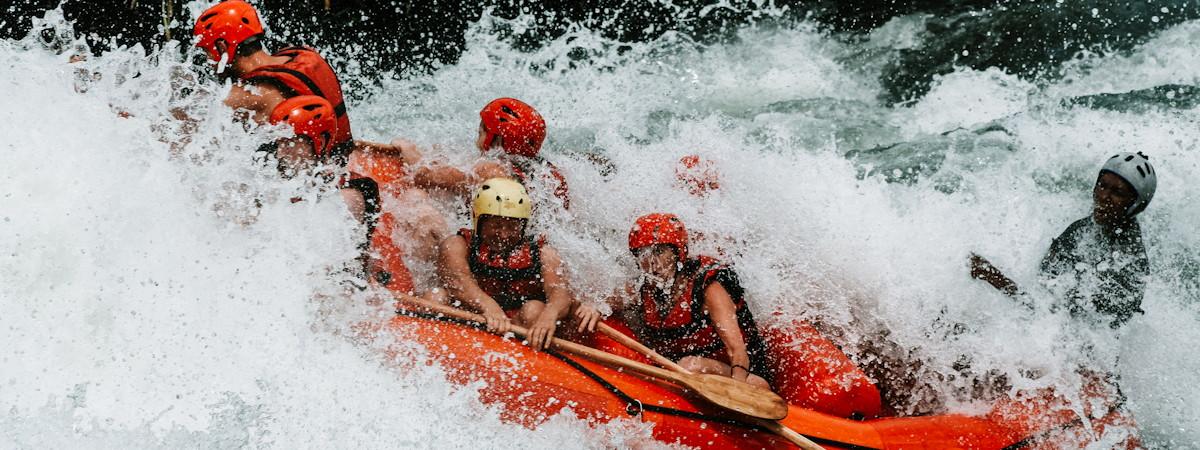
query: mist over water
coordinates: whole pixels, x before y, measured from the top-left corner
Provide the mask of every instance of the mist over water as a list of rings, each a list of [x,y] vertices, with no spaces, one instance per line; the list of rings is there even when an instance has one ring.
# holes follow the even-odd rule
[[[1070,397],[1083,341],[1111,359],[1149,447],[1200,448],[1200,369],[1193,346],[1200,341],[1200,209],[1192,181],[1200,176],[1198,111],[1164,108],[1128,113],[1063,106],[1069,97],[1196,82],[1196,22],[1177,25],[1125,55],[1080,58],[1056,81],[1032,82],[995,70],[961,70],[939,78],[924,98],[899,107],[881,106],[878,73],[890,51],[920,38],[918,16],[900,17],[864,40],[844,40],[805,24],[745,28],[730,42],[701,46],[680,33],[637,44],[613,42],[581,27],[530,52],[517,52],[501,35],[524,24],[485,16],[468,33],[460,61],[424,75],[385,82],[349,108],[357,137],[383,141],[400,135],[421,144],[428,158],[464,165],[473,161],[479,107],[494,97],[514,96],[532,103],[548,121],[547,157],[564,169],[571,183],[572,210],[539,209],[538,226],[562,252],[580,296],[596,298],[627,280],[632,265],[623,239],[633,218],[651,211],[673,211],[704,237],[695,247],[708,254],[723,250],[741,274],[755,313],[820,321],[860,363],[881,356],[906,361],[918,387],[889,399],[900,411],[981,411],[987,404],[960,394],[991,370],[1008,376],[1015,389],[1054,386]],[[421,350],[389,338],[358,339],[353,324],[387,317],[389,307],[372,305],[341,269],[355,254],[356,227],[337,199],[251,163],[253,150],[279,130],[243,131],[220,104],[225,87],[191,79],[170,50],[147,57],[140,49],[117,51],[76,64],[30,39],[0,42],[0,125],[3,159],[0,231],[0,444],[5,447],[303,447],[331,441],[347,447],[560,447],[564,441],[597,448],[649,443],[647,426],[623,422],[597,429],[561,416],[535,431],[499,422],[497,411],[479,404],[473,391],[450,386],[437,368],[418,364]],[[1101,162],[1118,151],[1142,151],[1151,156],[1161,180],[1155,201],[1140,218],[1152,270],[1142,309],[1119,338],[1078,328],[1065,316],[1048,312],[1050,297],[1034,292],[1040,309],[1032,314],[967,275],[966,254],[983,253],[1024,286],[1036,287],[1037,265],[1053,238],[1090,210],[1090,189]],[[693,152],[718,163],[722,189],[700,200],[673,185],[675,161]],[[184,107],[198,122],[186,133],[165,106]],[[603,154],[616,169],[606,175],[584,153]],[[446,200],[451,228],[468,223]],[[968,374],[952,368],[965,354],[973,361]],[[382,347],[401,348],[397,361],[385,360]],[[46,26],[65,35],[52,13]]]

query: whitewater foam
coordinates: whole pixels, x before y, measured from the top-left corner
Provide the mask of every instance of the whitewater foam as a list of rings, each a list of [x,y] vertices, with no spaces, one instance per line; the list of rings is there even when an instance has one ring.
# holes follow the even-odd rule
[[[1196,187],[1184,182],[1200,176],[1194,145],[1200,137],[1195,110],[1133,114],[1051,106],[1061,99],[1123,85],[1147,60],[1120,56],[1093,59],[1071,88],[1030,83],[993,71],[961,70],[942,78],[922,101],[891,109],[878,104],[875,74],[861,70],[862,48],[807,26],[745,28],[733,41],[705,46],[673,34],[645,44],[617,44],[581,28],[530,53],[517,52],[493,29],[513,25],[487,15],[471,29],[461,60],[429,74],[385,82],[351,109],[357,136],[381,141],[400,134],[425,146],[431,159],[469,164],[481,105],[495,96],[515,96],[532,102],[549,122],[548,156],[570,177],[574,209],[541,221],[584,297],[598,297],[626,280],[631,267],[623,237],[634,216],[668,209],[713,239],[697,244],[706,251],[726,250],[743,277],[755,310],[815,318],[841,333],[848,350],[867,350],[885,329],[923,386],[918,394],[896,399],[902,409],[978,410],[979,404],[957,396],[989,369],[1008,375],[1016,387],[1074,389],[1073,366],[1080,358],[1062,315],[1031,314],[967,276],[965,257],[970,250],[986,255],[1023,284],[1035,284],[1037,264],[1052,238],[1087,212],[1092,177],[1104,157],[1133,148],[1150,153],[1160,176],[1159,196],[1141,218],[1153,268],[1141,316],[1130,323],[1122,340],[1097,344],[1119,355],[1122,386],[1149,445],[1163,448],[1200,447],[1200,401],[1185,388],[1200,381],[1188,344],[1200,340]],[[17,447],[310,447],[332,442],[354,447],[560,447],[563,442],[598,448],[649,444],[647,427],[623,422],[597,429],[561,416],[535,431],[504,423],[472,391],[447,384],[437,368],[384,359],[381,342],[354,340],[351,324],[388,315],[386,308],[369,307],[339,269],[354,255],[357,229],[339,203],[250,163],[252,150],[279,130],[242,131],[219,104],[221,86],[194,80],[175,58],[128,49],[75,64],[31,39],[0,42],[4,204],[0,226],[0,300],[5,312],[0,334],[0,443]],[[846,158],[847,151],[904,141],[924,146],[911,163],[924,168],[899,183],[863,174],[867,159]],[[692,152],[714,160],[722,172],[722,189],[701,201],[674,187],[673,168],[679,157]],[[1182,51],[1195,24],[1182,24],[1135,52]],[[1005,132],[983,139],[945,139],[938,132],[995,123]],[[607,175],[579,154],[601,152],[617,170]],[[962,355],[971,355],[976,373],[964,376],[953,368]],[[172,118],[168,104],[198,119],[187,126]],[[400,360],[420,360],[420,349],[405,347]],[[967,331],[949,333],[946,323],[965,323]],[[448,212],[452,228],[466,220]],[[1176,75],[1193,63],[1176,61]],[[197,95],[174,95],[182,85]]]

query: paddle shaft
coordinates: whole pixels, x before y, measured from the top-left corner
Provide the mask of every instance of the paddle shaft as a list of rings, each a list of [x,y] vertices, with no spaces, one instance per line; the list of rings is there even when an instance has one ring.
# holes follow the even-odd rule
[[[642,374],[667,380],[679,384],[688,385],[688,380],[673,372],[589,347],[569,341],[557,338],[551,338],[554,346],[572,353],[603,363],[629,369]],[[403,301],[414,304],[435,313],[462,320],[479,323],[486,323],[485,318],[480,315],[468,312],[452,307],[414,298],[410,298]],[[529,330],[516,325],[511,325],[509,329],[518,335],[527,336]]]
[[[635,339],[621,332],[602,322],[597,322],[597,329],[605,335],[617,341],[623,345],[651,358],[655,362],[665,367],[680,373],[691,374],[692,372],[686,369],[665,357],[664,357]]]
[[[757,423],[770,431],[794,444],[804,450],[824,450],[824,448],[797,432],[785,426],[778,421],[763,419],[754,419]]]

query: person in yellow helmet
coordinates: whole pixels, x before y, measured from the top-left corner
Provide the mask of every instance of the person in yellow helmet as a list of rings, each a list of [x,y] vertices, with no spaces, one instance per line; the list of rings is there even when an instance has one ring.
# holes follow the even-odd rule
[[[438,275],[451,298],[482,314],[490,331],[502,334],[507,333],[513,321],[529,329],[528,344],[536,348],[548,348],[559,322],[570,315],[578,322],[577,331],[593,331],[600,315],[595,309],[572,301],[563,272],[559,253],[540,237],[531,237],[526,232],[526,225],[532,214],[532,202],[524,186],[515,180],[504,178],[492,178],[483,182],[474,194],[472,205],[472,229],[465,228],[442,242],[439,249]]]

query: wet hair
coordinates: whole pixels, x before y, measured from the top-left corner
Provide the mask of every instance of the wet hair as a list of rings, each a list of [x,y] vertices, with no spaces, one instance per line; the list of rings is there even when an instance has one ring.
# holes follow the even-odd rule
[[[262,42],[262,34],[252,36],[246,39],[237,46],[236,55],[240,57],[248,56],[264,49]]]

